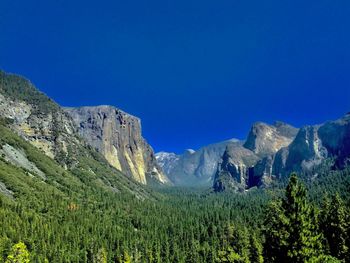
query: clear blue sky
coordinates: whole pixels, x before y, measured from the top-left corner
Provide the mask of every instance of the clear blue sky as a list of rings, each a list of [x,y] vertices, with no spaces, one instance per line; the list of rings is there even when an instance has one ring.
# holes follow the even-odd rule
[[[234,137],[245,138],[252,122],[282,120],[298,126],[316,123],[339,117],[350,110],[350,1],[320,0],[316,1],[206,0],[152,0],[130,1],[44,0],[34,1],[0,0],[0,68],[6,71],[21,74],[32,80],[37,87],[64,106],[111,104],[141,118],[145,137],[157,151],[163,150],[181,152],[186,148],[193,148]]]

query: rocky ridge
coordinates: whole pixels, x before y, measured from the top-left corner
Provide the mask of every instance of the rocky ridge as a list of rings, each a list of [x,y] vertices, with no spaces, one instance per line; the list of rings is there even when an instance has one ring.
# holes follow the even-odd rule
[[[0,117],[8,122],[9,127],[19,135],[26,140],[62,165],[66,169],[73,169],[78,166],[80,157],[90,155],[88,147],[90,145],[101,152],[111,165],[128,176],[143,184],[147,183],[146,177],[150,176],[163,185],[169,181],[158,166],[152,149],[142,137],[141,132],[140,120],[113,107],[95,107],[96,111],[103,115],[103,110],[109,117],[100,128],[97,115],[92,114],[91,117],[96,117],[94,126],[86,120],[85,126],[95,129],[91,133],[102,131],[103,140],[98,141],[97,137],[91,138],[85,136],[90,132],[82,132],[82,126],[68,113],[72,111],[64,109],[40,91],[28,80],[20,76],[0,71]],[[115,135],[118,130],[121,135],[118,142],[121,147],[114,150]],[[114,129],[112,124],[120,123],[119,129]],[[109,147],[108,142],[113,142]],[[114,173],[119,176],[119,172]]]
[[[274,180],[288,176],[292,172],[309,173],[313,176],[317,176],[317,174],[312,174],[314,169],[327,160],[333,160],[334,167],[341,168],[349,164],[350,160],[350,113],[337,120],[325,122],[324,124],[303,127],[298,130],[288,125],[274,125],[276,129],[260,124],[254,125],[250,133],[246,142],[243,146],[255,154],[255,156],[247,153],[242,154],[249,157],[249,162],[242,161],[242,156],[237,154],[235,149],[229,148],[224,153],[222,163],[216,174],[213,186],[215,191],[222,191],[227,189],[240,190],[244,190],[255,186],[262,187],[267,186]],[[283,126],[283,133],[277,131]],[[285,137],[281,140],[281,135]]]
[[[269,161],[269,157],[277,152],[284,147],[288,146],[294,139],[298,131],[299,130],[287,124],[280,122],[276,122],[272,125],[261,122],[256,122],[251,128],[247,139],[243,145],[231,145],[227,147],[223,155],[222,160],[215,175],[213,186],[216,191],[223,191],[227,189],[242,190],[255,186],[265,185],[270,181],[263,172],[267,169],[261,166]],[[264,176],[257,176],[256,173],[261,171]]]

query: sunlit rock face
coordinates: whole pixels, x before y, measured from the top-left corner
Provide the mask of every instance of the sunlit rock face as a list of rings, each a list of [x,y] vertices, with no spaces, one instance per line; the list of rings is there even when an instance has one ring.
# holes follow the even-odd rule
[[[97,106],[95,107],[65,108],[66,112],[72,117],[79,131],[79,134],[93,147],[103,154],[109,163],[116,168],[126,174],[143,184],[147,184],[148,179],[152,178],[161,183],[168,184],[169,180],[163,173],[161,169],[157,164],[153,150],[150,145],[146,142],[141,133],[141,123],[140,119],[122,111],[112,106]]]
[[[282,122],[276,122],[275,124],[271,125],[261,122],[256,122],[252,127],[250,131],[247,139],[244,145],[244,147],[252,151],[256,154],[262,157],[273,154],[282,148],[288,146],[292,142],[296,135],[298,131],[298,129]]]

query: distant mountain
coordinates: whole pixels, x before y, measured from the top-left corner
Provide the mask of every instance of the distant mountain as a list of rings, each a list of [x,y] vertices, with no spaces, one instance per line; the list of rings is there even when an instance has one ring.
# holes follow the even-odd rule
[[[341,168],[350,163],[350,114],[347,114],[343,117],[334,121],[329,121],[321,125],[305,126],[298,130],[288,125],[279,123],[272,126],[259,123],[253,126],[246,142],[243,146],[252,152],[243,152],[231,147],[227,148],[223,156],[223,161],[216,174],[213,186],[216,191],[222,191],[227,189],[242,190],[255,186],[267,186],[273,181],[287,176],[292,172],[311,173],[314,177],[313,170],[322,164],[326,159],[332,161],[335,168]],[[237,155],[237,151],[242,154]]]
[[[180,158],[180,156],[174,153],[162,152],[158,152],[160,153],[156,153],[156,159],[158,163],[163,170],[166,175],[170,174],[177,164]]]
[[[237,179],[241,184],[238,188],[245,188],[248,184],[248,178],[245,174],[249,168],[262,159],[275,153],[282,148],[288,146],[296,136],[298,129],[292,126],[282,122],[276,122],[272,125],[261,122],[253,123],[246,141],[241,141],[234,139],[205,146],[196,151],[192,150],[186,150],[183,154],[177,155],[173,153],[160,152],[156,154],[157,161],[171,181],[176,185],[188,186],[209,185],[215,184],[218,188],[221,184],[219,178],[227,177],[225,170],[230,170],[231,176]]]
[[[227,145],[233,144],[237,144],[241,145],[243,143],[235,139],[233,139],[205,146],[196,151],[190,149],[186,150],[183,154],[177,155],[174,153],[161,152],[156,154],[157,161],[165,173],[175,185],[186,186],[207,186],[211,185],[219,163]]]

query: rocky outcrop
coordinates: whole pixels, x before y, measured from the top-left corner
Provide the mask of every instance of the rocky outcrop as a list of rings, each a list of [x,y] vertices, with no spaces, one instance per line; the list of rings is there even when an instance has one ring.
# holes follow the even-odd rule
[[[287,176],[292,172],[305,173],[314,176],[313,171],[326,160],[333,160],[335,168],[342,168],[350,163],[350,114],[347,114],[343,117],[334,121],[330,121],[320,125],[308,126],[302,127],[290,144],[284,145],[289,141],[285,140],[281,145],[281,132],[277,135],[275,141],[268,136],[269,140],[258,140],[260,134],[271,134],[271,128],[264,125],[259,124],[253,128],[249,136],[250,142],[243,145],[248,148],[259,157],[256,163],[251,167],[247,171],[247,167],[242,165],[240,156],[234,156],[227,157],[230,153],[225,153],[223,157],[223,164],[217,174],[216,178],[218,178],[214,184],[214,189],[220,191],[228,188],[238,190],[255,186],[264,187],[269,185],[274,180]],[[276,145],[280,146],[284,146],[274,153],[268,154],[273,149],[277,150]],[[294,135],[294,131],[288,127],[287,134]],[[240,163],[239,167],[236,163]]]
[[[67,163],[63,161],[68,155],[69,147],[75,145],[79,145],[79,140],[75,136],[75,127],[72,120],[62,109],[59,105],[54,102],[44,94],[37,90],[30,81],[22,77],[7,73],[0,71],[0,117],[8,120],[11,124],[11,128],[28,141],[35,146],[45,152],[45,154],[62,162],[65,166]],[[71,159],[70,163],[74,163],[74,159]]]
[[[156,154],[158,162],[169,178],[175,185],[186,186],[207,186],[212,185],[214,176],[217,170],[218,164],[228,144],[237,143],[241,145],[242,143],[235,139],[225,141],[205,146],[195,151],[191,149],[186,150],[183,154],[179,155],[172,153],[161,152]]]
[[[318,129],[318,136],[320,139],[324,148],[327,150],[328,156],[336,159],[335,165],[341,168],[348,164],[350,160],[350,113],[347,113],[346,115],[339,119],[335,121],[331,121],[327,122]]]
[[[228,189],[239,191],[246,189],[249,185],[250,181],[250,172],[252,168],[256,163],[260,159],[255,153],[250,150],[245,148],[238,144],[233,144],[228,146],[227,147],[222,158],[222,163],[218,167],[218,169],[214,179],[214,190],[219,192]]]
[[[162,183],[169,183],[168,179],[163,173],[161,169],[158,165],[152,148],[145,140],[142,136],[141,131],[141,120],[112,106],[97,106],[95,107],[65,108],[65,110],[72,118],[75,124],[78,128],[79,134],[94,148],[104,155],[104,156],[112,166],[133,178],[137,181],[143,184],[147,184],[147,177],[153,178]]]
[[[279,177],[286,175],[293,171],[300,172],[310,172],[314,168],[321,164],[326,159],[334,159],[334,164],[337,168],[341,168],[349,163],[350,153],[350,114],[348,114],[343,117],[335,121],[330,121],[321,125],[307,126],[301,128],[294,141],[287,147],[279,151],[274,158],[275,160],[272,167],[272,175]]]
[[[262,157],[276,153],[280,148],[288,146],[292,142],[296,135],[298,131],[298,129],[282,122],[275,122],[272,126],[262,122],[256,122],[252,127],[250,131],[247,139],[244,145],[244,147],[252,151],[256,154]]]
[[[215,191],[223,191],[229,189],[236,191],[241,191],[256,186],[260,187],[269,185],[273,178],[272,172],[275,160],[275,154],[289,145],[293,140],[298,132],[298,129],[282,122],[276,122],[272,125],[261,122],[257,122],[252,126],[247,139],[243,145],[235,144],[228,146],[222,158],[222,162],[219,166],[215,176],[213,186]]]

